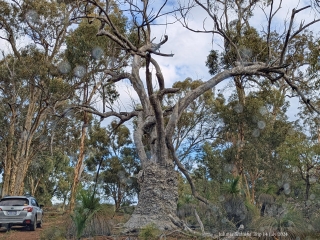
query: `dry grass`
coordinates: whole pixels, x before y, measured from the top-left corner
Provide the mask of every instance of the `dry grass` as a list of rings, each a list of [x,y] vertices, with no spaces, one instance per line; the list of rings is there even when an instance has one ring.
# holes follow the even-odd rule
[[[122,234],[122,224],[127,221],[130,215],[123,213],[114,213],[112,207],[106,206],[94,217],[88,225],[84,233],[82,240],[145,240],[148,234],[138,233],[138,232],[130,234]],[[75,230],[72,225],[72,220],[68,214],[59,212],[58,213],[47,214],[46,223],[50,222],[49,226],[42,230],[42,239],[59,240],[70,240],[75,239]],[[192,235],[183,231],[175,230],[177,231],[156,232],[151,231],[152,239],[167,240],[200,240],[213,239],[211,238],[206,238]],[[320,239],[319,235],[309,239]],[[240,239],[249,239],[247,238],[237,238]],[[259,239],[253,237],[250,239]],[[7,235],[3,235],[4,238]]]

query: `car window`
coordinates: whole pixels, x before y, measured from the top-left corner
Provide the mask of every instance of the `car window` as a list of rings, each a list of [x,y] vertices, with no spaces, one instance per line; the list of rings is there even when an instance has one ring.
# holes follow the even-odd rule
[[[0,206],[23,206],[28,205],[29,202],[28,199],[18,198],[20,199],[11,198],[7,198],[9,199],[2,199],[0,202]]]
[[[37,206],[37,204],[35,200],[33,199],[31,199],[31,203],[33,206]]]

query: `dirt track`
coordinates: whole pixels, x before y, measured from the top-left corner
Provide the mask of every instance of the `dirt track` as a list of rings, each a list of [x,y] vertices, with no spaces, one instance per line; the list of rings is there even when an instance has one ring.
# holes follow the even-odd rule
[[[7,231],[5,227],[0,228],[0,240],[38,240],[40,239],[40,235],[43,230],[50,226],[50,224],[44,222],[42,226],[42,228],[38,228],[34,231],[30,231],[28,228],[24,227],[17,227],[19,226],[13,227],[12,226],[11,231]]]

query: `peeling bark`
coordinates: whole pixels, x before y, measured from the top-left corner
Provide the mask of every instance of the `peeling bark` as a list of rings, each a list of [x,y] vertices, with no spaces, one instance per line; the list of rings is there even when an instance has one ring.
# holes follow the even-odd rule
[[[4,168],[3,179],[2,196],[4,196],[8,194],[9,193],[10,181],[11,172],[12,166],[12,152],[13,148],[14,130],[14,123],[16,120],[16,112],[14,108],[11,108],[12,112],[12,114],[10,118],[10,124],[9,131],[8,135],[9,135],[7,143],[7,148],[6,155],[4,161]]]
[[[134,212],[129,220],[125,225],[126,231],[133,231],[151,223],[155,224],[160,230],[170,230],[178,228],[173,222],[170,216],[178,222],[180,221],[176,215],[178,195],[178,175],[172,166],[163,167],[150,160],[146,165],[144,169],[138,174],[138,180],[140,184],[141,190],[139,194],[139,200]]]
[[[78,159],[74,170],[74,175],[73,182],[71,190],[71,194],[70,198],[69,207],[70,212],[72,212],[75,206],[75,201],[77,190],[80,180],[83,169],[83,163],[85,152],[85,142],[87,129],[88,123],[88,113],[84,112],[84,120],[82,128],[79,153]]]

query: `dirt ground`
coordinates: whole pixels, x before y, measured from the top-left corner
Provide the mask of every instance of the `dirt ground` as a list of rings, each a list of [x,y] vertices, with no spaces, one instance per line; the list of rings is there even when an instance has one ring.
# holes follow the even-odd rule
[[[50,216],[50,214],[47,214],[47,218],[45,215],[43,221],[42,228],[38,228],[34,231],[30,231],[27,227],[20,227],[16,226],[12,227],[10,231],[8,231],[3,227],[0,228],[0,240],[40,240],[41,233],[55,226],[62,226],[66,224],[67,215],[54,215],[54,217]],[[93,238],[83,238],[83,240],[128,240],[128,239],[132,240],[136,240],[140,239],[136,236],[122,235],[116,234],[116,236],[96,236]],[[185,235],[179,235],[172,234],[164,239],[171,240],[178,240],[183,239],[194,240],[199,238],[188,237]],[[50,240],[52,239],[47,239]]]
[[[34,231],[30,231],[28,228],[24,227],[17,227],[19,226],[12,227],[11,231],[7,231],[4,227],[0,228],[0,240],[39,240],[41,235],[41,232],[53,225],[52,224],[52,222],[43,222],[42,228],[38,228]],[[95,240],[113,240],[116,238],[110,237],[104,236],[94,237]],[[120,240],[125,239],[129,239],[126,237],[122,238],[117,238],[118,239]],[[136,238],[129,238],[132,239],[138,239]],[[84,239],[82,240],[86,240],[88,239]]]
[[[50,223],[43,222],[42,228],[38,228],[34,231],[30,231],[29,229],[25,227],[15,226],[11,228],[11,231],[7,231],[6,228],[2,227],[0,229],[0,240],[39,240],[41,232],[46,228],[50,226]]]
[[[0,228],[0,240],[39,240],[42,232],[56,225],[60,225],[65,223],[64,222],[66,215],[58,215],[55,217],[44,217],[42,228],[38,228],[34,231],[30,231],[28,227],[13,226],[10,231],[7,231],[7,229],[3,227]],[[98,236],[93,238],[96,240],[115,240],[113,239],[121,240],[128,239],[128,238],[128,236],[120,237],[119,236],[115,238],[114,237],[106,236]],[[138,239],[134,237],[129,238],[129,239],[136,240]],[[85,240],[89,240],[89,239],[85,238],[82,239]],[[91,237],[90,240],[91,240],[93,239]]]
[[[49,228],[58,224],[63,224],[63,219],[66,217],[62,215],[56,215],[55,213],[54,217],[51,217],[52,213],[45,210],[44,212],[45,212],[43,219],[42,227],[38,229],[37,227],[35,231],[30,231],[28,227],[13,226],[10,231],[7,231],[7,229],[3,227],[0,228],[0,240],[39,240],[42,232]]]

